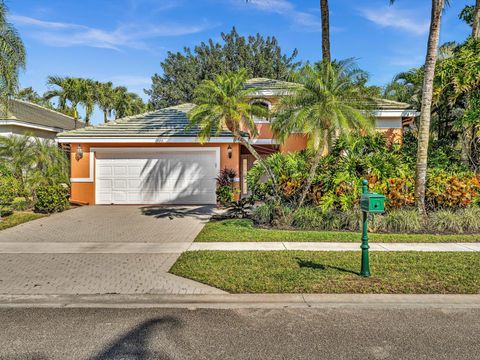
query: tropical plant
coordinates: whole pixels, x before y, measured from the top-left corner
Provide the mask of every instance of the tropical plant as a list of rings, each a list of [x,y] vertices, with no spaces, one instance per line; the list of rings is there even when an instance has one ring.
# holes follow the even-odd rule
[[[77,127],[78,117],[78,104],[81,103],[83,98],[82,93],[83,89],[82,82],[80,78],[53,76],[49,76],[47,79],[47,85],[52,88],[44,94],[44,99],[49,100],[53,98],[57,98],[58,104],[58,108],[63,111],[68,110],[68,104],[69,102],[73,111],[73,116],[75,120],[75,127]]]
[[[64,151],[55,143],[47,139],[35,138],[31,144],[33,153],[35,158],[35,164],[30,181],[32,183],[31,188],[36,188],[34,187],[60,184],[69,184],[69,164],[68,159]]]
[[[204,80],[198,87],[195,92],[195,107],[187,114],[190,120],[189,127],[199,126],[199,137],[201,141],[206,141],[214,134],[219,134],[225,129],[231,132],[235,140],[247,148],[268,175],[275,185],[277,181],[273,172],[249,141],[247,137],[251,138],[257,136],[257,129],[252,116],[265,117],[268,115],[263,107],[255,103],[250,102],[250,95],[256,90],[253,88],[245,89],[245,84],[248,76],[247,71],[243,69],[236,73],[228,73],[223,75],[219,75],[213,80]]]
[[[426,214],[425,198],[428,154],[428,150],[430,135],[430,129],[431,113],[433,93],[433,84],[438,52],[438,46],[442,13],[445,3],[448,3],[448,0],[432,0],[432,6],[428,41],[426,57],[424,68],[424,77],[422,91],[421,104],[418,135],[418,148],[416,168],[415,194],[417,206],[420,213],[424,215]],[[394,4],[395,0],[390,0],[390,4]]]
[[[138,95],[134,93],[128,92],[127,88],[122,86],[118,86],[113,89],[113,106],[115,113],[115,117],[116,119],[134,115],[144,112],[146,109],[145,105],[142,99]]]
[[[101,83],[97,82],[96,87],[96,99],[98,106],[103,113],[104,123],[108,123],[108,118],[112,113],[114,109],[114,93],[113,84],[110,82],[105,83]]]
[[[281,99],[277,115],[272,124],[273,131],[280,140],[284,140],[293,133],[300,132],[309,134],[309,143],[315,154],[304,188],[297,206],[302,206],[313,182],[322,156],[328,154],[333,141],[337,137],[341,135],[348,135],[353,131],[362,131],[368,134],[373,128],[373,119],[369,114],[367,110],[369,100],[362,86],[357,83],[363,80],[365,73],[357,68],[353,60],[349,59],[333,63],[325,62],[318,63],[313,66],[308,65],[302,68],[298,75],[297,82],[303,85],[294,89],[292,94]]]
[[[0,99],[3,105],[3,110],[6,115],[8,112],[8,98],[16,92],[18,85],[18,76],[20,69],[25,68],[26,62],[26,53],[24,45],[15,27],[7,21],[7,12],[8,10],[3,0],[1,0],[0,3]]]
[[[86,126],[90,126],[90,118],[93,112],[95,104],[97,100],[97,93],[96,84],[93,80],[89,79],[78,79],[80,88],[80,99],[79,104],[83,105],[85,109],[85,122]]]
[[[53,185],[41,186],[36,189],[35,196],[36,194],[35,210],[42,213],[51,213],[64,211],[68,208],[68,204],[69,191],[68,187],[60,184]]]
[[[18,182],[20,187],[20,193],[24,194],[26,190],[28,180],[36,160],[31,141],[29,136],[12,136],[8,137],[0,137],[0,160]]]

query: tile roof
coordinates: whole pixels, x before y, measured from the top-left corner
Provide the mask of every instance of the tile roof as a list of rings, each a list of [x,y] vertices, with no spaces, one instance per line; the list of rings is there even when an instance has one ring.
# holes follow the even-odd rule
[[[14,120],[42,126],[57,128],[61,130],[70,130],[75,129],[75,122],[73,117],[68,116],[54,110],[49,109],[39,105],[21,100],[15,99],[9,99],[9,107],[7,116],[1,115],[0,120]],[[77,127],[83,127],[84,123],[78,120]]]
[[[58,138],[67,137],[97,137],[102,138],[155,137],[197,137],[199,133],[199,127],[186,128],[189,122],[187,114],[195,105],[187,103],[179,105],[120,119],[104,124],[87,127],[58,134]],[[233,137],[229,131],[224,131],[219,135],[212,133],[212,136],[219,137]]]
[[[282,90],[286,90],[300,86],[300,85],[296,83],[279,80],[266,78],[254,78],[247,80],[245,88],[254,88],[258,90],[275,90],[273,89]]]

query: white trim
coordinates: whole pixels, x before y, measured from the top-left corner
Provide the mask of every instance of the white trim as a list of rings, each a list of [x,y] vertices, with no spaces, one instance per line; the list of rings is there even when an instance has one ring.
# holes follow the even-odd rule
[[[134,137],[69,137],[59,137],[58,140],[59,143],[202,143],[197,137],[152,137],[150,138]],[[203,143],[233,143],[234,141],[233,137],[213,137]]]
[[[34,124],[26,122],[15,120],[0,120],[0,125],[11,125],[30,128],[58,133],[64,131],[64,129],[55,127],[51,127],[47,126]]]
[[[374,116],[379,117],[406,117],[419,116],[420,112],[413,110],[375,110],[372,112]]]
[[[248,94],[249,97],[260,96],[272,96],[285,95],[289,95],[293,93],[293,92],[288,90],[282,89],[272,89],[270,90],[256,90],[255,92]]]
[[[258,145],[276,145],[281,144],[275,139],[253,139],[249,141],[251,144]]]
[[[219,175],[220,169],[220,147],[211,146],[209,147],[135,147],[131,148],[127,147],[91,147],[89,151],[89,177],[85,178],[70,178],[70,183],[92,183],[94,182],[95,157],[96,152],[128,153],[155,152],[171,152],[175,151],[179,152],[183,151],[187,152],[191,151],[200,152],[205,151],[216,152],[216,167]]]

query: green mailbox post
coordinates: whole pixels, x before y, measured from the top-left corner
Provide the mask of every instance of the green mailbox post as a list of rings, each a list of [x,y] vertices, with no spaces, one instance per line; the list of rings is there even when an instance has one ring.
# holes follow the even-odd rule
[[[360,275],[366,277],[370,276],[369,262],[369,258],[368,231],[368,213],[383,213],[385,208],[385,196],[381,194],[368,192],[368,180],[364,179],[362,181],[362,195],[360,201],[360,207],[362,211],[363,215],[362,234],[362,243],[361,245],[362,253],[361,270]]]

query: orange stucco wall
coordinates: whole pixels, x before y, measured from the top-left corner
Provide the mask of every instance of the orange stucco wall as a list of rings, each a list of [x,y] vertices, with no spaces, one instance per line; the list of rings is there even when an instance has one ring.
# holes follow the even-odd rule
[[[120,144],[105,144],[101,143],[97,144],[81,144],[83,152],[83,159],[77,159],[77,153],[78,143],[71,144],[71,178],[89,178],[90,162],[96,160],[90,158],[90,147],[100,148],[117,147],[220,147],[220,168],[230,168],[235,170],[239,175],[240,171],[240,145],[237,143],[228,144],[210,143],[206,144],[184,143],[168,143],[148,144],[142,143]],[[95,182],[72,182],[71,187],[71,200],[75,202],[86,203],[91,205],[95,204]],[[232,148],[232,158],[228,159],[228,148],[229,144]],[[237,182],[236,187],[240,186]],[[95,173],[92,178],[95,179]]]
[[[280,151],[283,153],[293,152],[302,150],[306,148],[308,140],[308,136],[304,134],[292,134],[280,147]]]

